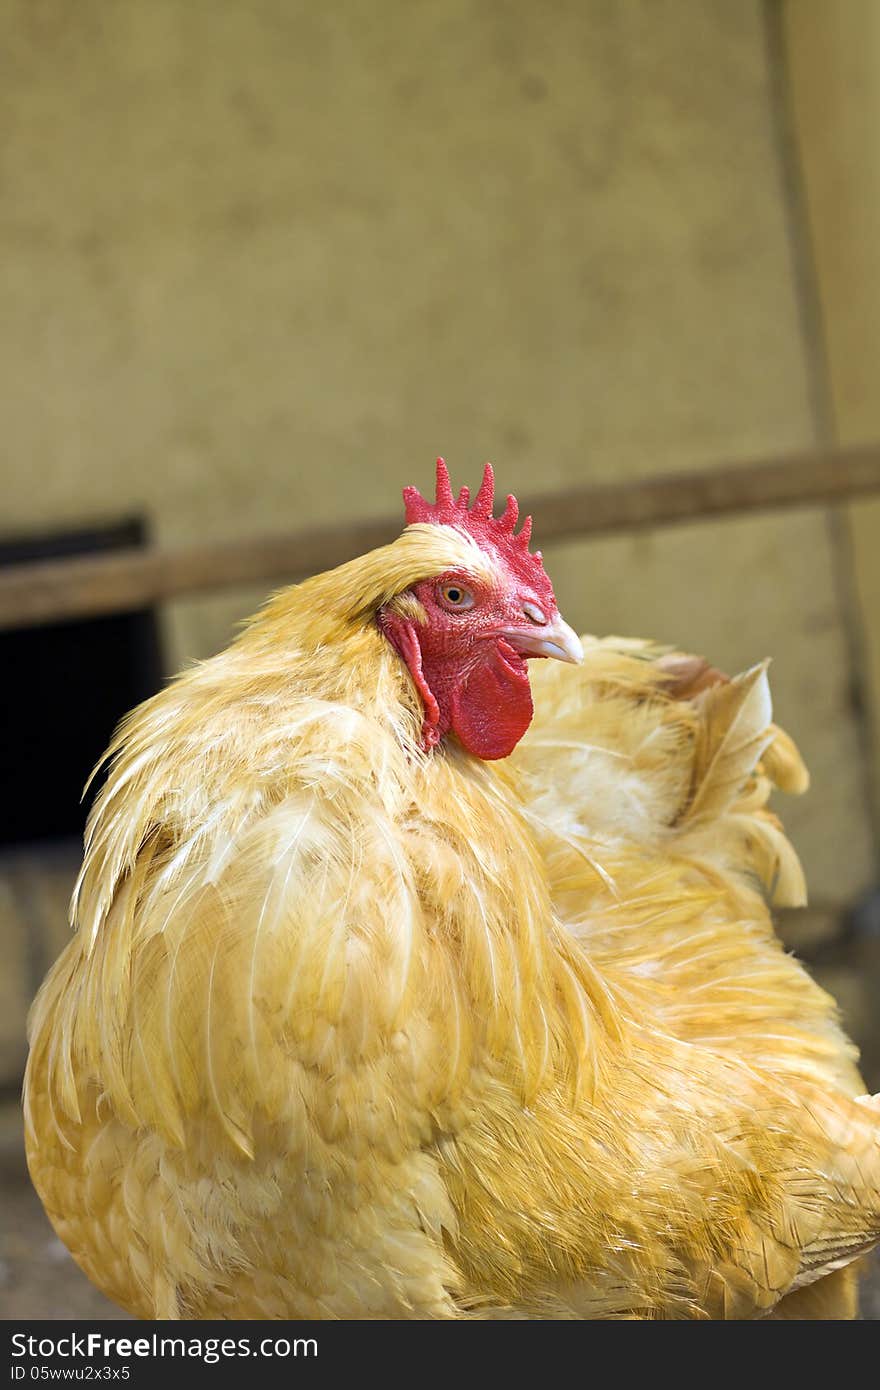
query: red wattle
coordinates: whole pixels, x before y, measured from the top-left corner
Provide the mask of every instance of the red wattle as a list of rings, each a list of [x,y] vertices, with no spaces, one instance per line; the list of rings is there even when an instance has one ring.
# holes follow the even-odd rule
[[[470,670],[467,676],[450,690],[450,712],[452,729],[467,752],[484,760],[494,760],[508,756],[526,732],[533,717],[533,704],[525,661],[504,642],[486,653],[486,659]]]
[[[431,635],[399,614],[385,611],[379,614],[379,626],[405,662],[422,701],[424,716],[420,740],[424,751],[429,753],[450,730],[469,754],[484,760],[495,760],[508,756],[527,730],[533,716],[533,705],[525,659],[504,640],[484,644],[476,662],[471,658],[465,667],[456,666],[444,649],[432,650]]]

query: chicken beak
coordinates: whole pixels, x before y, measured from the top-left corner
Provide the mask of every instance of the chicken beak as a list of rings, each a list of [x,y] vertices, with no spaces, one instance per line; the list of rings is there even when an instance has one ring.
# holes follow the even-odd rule
[[[558,614],[551,623],[526,629],[509,630],[502,634],[508,643],[523,656],[553,658],[567,663],[578,664],[582,662],[584,654],[581,641],[573,630]]]

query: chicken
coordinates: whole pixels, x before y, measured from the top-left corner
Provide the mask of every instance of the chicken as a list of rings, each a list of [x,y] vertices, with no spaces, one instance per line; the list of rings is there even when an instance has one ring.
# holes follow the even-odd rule
[[[880,1113],[864,1091],[833,1004],[775,939],[767,904],[803,899],[801,867],[766,803],[771,782],[797,792],[807,779],[794,745],[773,726],[764,667],[729,681],[702,661],[642,644],[577,638],[564,621],[513,497],[496,520],[490,467],[472,506],[466,489],[455,499],[441,459],[435,504],[406,489],[406,530],[390,545],[275,596],[225,653],[190,670],[126,719],[111,747],[109,777],[94,806],[71,910],[76,931],[32,1007],[25,1103],[29,1171],[56,1230],[92,1281],[137,1316],[167,1318],[668,1318],[853,1315],[852,1262],[880,1238]]]

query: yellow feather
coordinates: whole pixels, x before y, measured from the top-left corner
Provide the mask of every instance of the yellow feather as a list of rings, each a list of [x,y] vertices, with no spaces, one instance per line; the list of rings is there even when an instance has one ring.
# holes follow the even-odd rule
[[[778,788],[786,793],[799,795],[807,791],[810,782],[809,773],[794,742],[786,732],[775,725],[770,725],[772,738],[762,755],[762,764],[767,775]]]
[[[850,1306],[850,1277],[832,1272],[880,1237],[880,1125],[875,1109],[855,1102],[861,1084],[832,1003],[776,941],[764,897],[797,900],[803,883],[793,850],[765,806],[771,780],[797,790],[806,778],[792,743],[772,726],[764,667],[725,683],[701,663],[649,644],[588,640],[583,668],[534,665],[534,728],[505,765],[479,764],[450,743],[426,757],[418,747],[422,710],[408,673],[373,621],[379,606],[392,601],[418,621],[407,592],[418,579],[456,567],[491,575],[494,561],[454,528],[414,525],[394,544],[274,597],[224,654],[189,671],[126,719],[111,747],[109,775],[93,811],[72,907],[77,931],[34,1003],[25,1097],[30,1171],[57,1230],[94,1281],[142,1317],[688,1317],[765,1315],[775,1309]],[[808,1304],[804,1288],[831,1273],[827,1300]]]
[[[766,672],[767,664],[763,663],[731,681],[713,686],[697,699],[700,714],[693,768],[693,790],[688,804],[680,819],[685,822],[717,816],[727,809],[749,775],[753,771],[771,739],[769,729],[772,709]]]

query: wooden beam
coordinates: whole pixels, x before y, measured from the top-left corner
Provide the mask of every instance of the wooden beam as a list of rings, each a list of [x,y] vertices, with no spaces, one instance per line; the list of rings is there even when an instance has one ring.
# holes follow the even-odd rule
[[[249,585],[292,582],[320,570],[330,568],[393,539],[401,531],[401,513],[391,518],[321,527],[306,531],[195,545],[174,550],[120,551],[99,556],[25,564],[0,570],[0,631],[141,608],[184,596]],[[876,445],[599,485],[571,488],[523,499],[523,509],[533,513],[538,543],[624,532],[767,509],[822,505],[880,492],[880,445]]]

